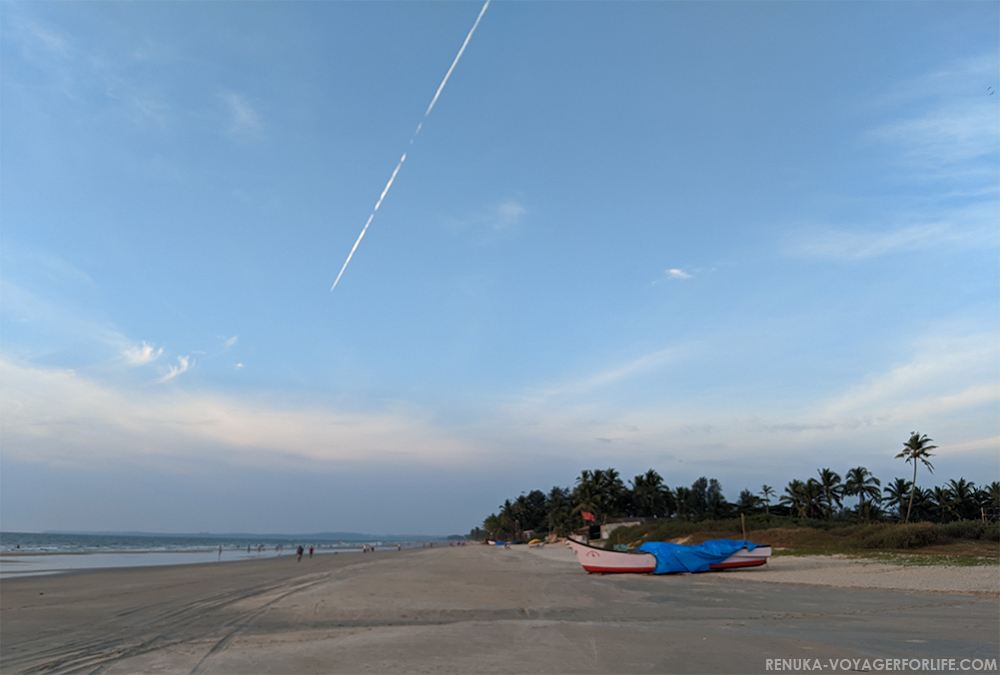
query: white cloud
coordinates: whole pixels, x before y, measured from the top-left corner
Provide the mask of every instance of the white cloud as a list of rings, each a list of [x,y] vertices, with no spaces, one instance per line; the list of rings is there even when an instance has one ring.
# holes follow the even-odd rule
[[[531,401],[564,394],[575,395],[584,394],[614,383],[651,373],[677,361],[684,356],[691,353],[691,346],[680,346],[667,348],[646,354],[631,361],[553,386],[543,388],[527,395],[526,399]]]
[[[5,13],[5,19],[11,28],[11,33],[20,44],[24,57],[36,63],[42,62],[54,55],[61,60],[69,59],[73,53],[68,39],[50,27],[42,25],[32,19],[27,18],[15,8]]]
[[[900,146],[907,158],[926,167],[933,167],[945,164],[965,163],[994,154],[1000,149],[998,114],[997,106],[984,97],[981,101],[975,99],[939,108],[918,117],[903,120],[880,127],[873,132],[882,141]]]
[[[917,177],[936,179],[963,179],[976,178],[995,188],[995,157],[1000,147],[1000,96],[990,96],[985,83],[997,81],[996,53],[987,53],[977,57],[955,61],[935,70],[903,82],[888,92],[881,102],[889,108],[903,112],[898,118],[882,124],[871,130],[869,138],[898,148],[901,162],[914,170]]]
[[[684,270],[676,268],[672,268],[664,271],[668,278],[673,279],[679,279],[683,280],[692,278],[692,275],[683,271]]]
[[[449,219],[445,221],[447,226],[454,231],[461,231],[470,229],[491,230],[497,232],[514,229],[520,224],[528,212],[527,208],[516,200],[507,200],[501,203],[483,210],[477,214],[464,219]]]
[[[229,107],[229,120],[225,131],[233,136],[245,140],[261,138],[263,131],[263,123],[258,113],[250,104],[243,95],[233,92],[223,92],[218,95]]]
[[[858,260],[911,251],[964,249],[997,245],[997,233],[995,225],[1000,214],[1000,201],[982,201],[965,208],[939,212],[920,221],[917,216],[905,217],[895,224],[870,224],[866,227],[847,228],[841,227],[803,227],[786,236],[785,253],[792,256],[844,261]]]
[[[229,338],[223,338],[224,342],[223,350],[227,350],[232,347],[236,344],[238,340],[238,336],[234,335],[233,337]]]
[[[235,369],[240,370],[241,370],[246,367],[245,366],[243,363],[238,363],[235,365]]]
[[[974,335],[963,338],[931,340],[908,362],[883,373],[872,375],[825,404],[816,416],[838,421],[843,425],[861,424],[868,420],[896,420],[915,419],[938,412],[947,412],[984,404],[1000,399],[1000,389],[995,375],[1000,364],[1000,348],[994,335]]]
[[[371,465],[407,463],[442,466],[470,465],[483,454],[474,446],[434,427],[422,411],[406,405],[389,406],[381,412],[365,413],[343,411],[315,405],[297,407],[266,403],[258,396],[245,399],[210,392],[192,393],[178,389],[142,388],[135,390],[102,383],[71,370],[32,366],[0,358],[0,395],[5,410],[0,422],[5,458],[73,467],[92,466],[95,461],[118,460],[141,462],[157,458],[195,465],[207,461],[221,461],[244,466],[301,466],[302,462]]]
[[[159,383],[163,383],[168,381],[187,371],[190,366],[190,356],[178,356],[177,358],[179,365],[177,366],[169,366],[169,369],[166,375],[156,381]]]
[[[69,53],[69,45],[65,38],[55,33],[33,24],[28,27],[32,36],[49,51],[57,54],[62,57],[68,57]]]
[[[506,201],[498,206],[492,219],[492,224],[495,229],[502,229],[517,225],[527,212],[526,208],[522,205],[513,201]]]
[[[960,453],[975,452],[984,450],[988,450],[1000,455],[1000,436],[994,436],[992,437],[973,440],[968,442],[939,445],[937,452],[938,455],[951,455]]]
[[[163,354],[163,347],[157,350],[154,345],[150,345],[143,341],[141,346],[134,346],[125,350],[124,355],[127,362],[131,365],[143,365],[156,360]]]
[[[911,358],[839,388],[832,396],[823,396],[821,384],[812,392],[797,392],[786,397],[728,390],[724,384],[674,392],[644,404],[618,405],[601,395],[600,386],[655,369],[657,363],[691,362],[691,353],[657,353],[543,393],[550,394],[578,394],[574,396],[537,395],[533,390],[499,408],[485,424],[491,437],[503,438],[505,447],[572,456],[578,464],[616,462],[698,471],[688,481],[706,472],[741,477],[745,473],[769,474],[769,482],[795,471],[791,464],[805,465],[810,473],[818,466],[866,466],[883,474],[899,469],[893,456],[912,429],[927,433],[953,457],[941,467],[944,473],[969,470],[969,478],[981,482],[981,472],[996,464],[997,407],[1000,402],[1000,346],[992,334],[927,337],[915,344]],[[661,378],[665,391],[674,388],[668,373]],[[762,391],[772,389],[765,382]]]

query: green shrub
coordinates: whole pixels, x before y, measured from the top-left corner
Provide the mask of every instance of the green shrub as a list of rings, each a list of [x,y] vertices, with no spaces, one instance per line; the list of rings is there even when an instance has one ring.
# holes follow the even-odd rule
[[[872,525],[869,532],[861,535],[859,544],[862,548],[875,549],[906,549],[923,547],[941,542],[947,537],[940,527],[932,523],[923,522],[903,525]]]
[[[976,540],[977,539],[1000,541],[1000,524],[996,523],[987,523],[977,520],[964,520],[948,523],[940,526],[942,530],[947,536],[955,538]]]

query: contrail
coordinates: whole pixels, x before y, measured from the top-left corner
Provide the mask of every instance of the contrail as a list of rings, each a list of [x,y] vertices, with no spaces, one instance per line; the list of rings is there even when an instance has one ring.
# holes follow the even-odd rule
[[[491,0],[486,0],[482,8],[451,65],[444,77],[427,109],[417,126],[409,142],[411,146],[422,128],[423,123],[431,112],[456,66],[463,54],[490,3]],[[359,245],[387,193],[406,159],[405,152],[397,164],[350,252],[335,280],[330,290],[332,292],[336,287]]]

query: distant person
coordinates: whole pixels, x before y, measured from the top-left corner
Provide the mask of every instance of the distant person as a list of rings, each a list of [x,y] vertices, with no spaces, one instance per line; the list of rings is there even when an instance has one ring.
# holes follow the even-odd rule
[[[315,547],[311,546],[309,548],[309,556],[310,558],[313,557],[314,548]]]
[[[222,545],[220,544],[218,548],[218,559],[221,560],[222,550]]]
[[[303,554],[304,552],[304,547],[300,544],[297,549],[297,562],[300,562]]]
[[[401,551],[401,543],[397,543],[397,550],[400,551]]]

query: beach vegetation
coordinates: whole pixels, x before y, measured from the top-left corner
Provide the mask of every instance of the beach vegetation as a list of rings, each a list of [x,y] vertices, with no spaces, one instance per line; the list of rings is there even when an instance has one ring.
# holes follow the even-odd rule
[[[718,479],[701,476],[689,486],[670,487],[654,467],[626,482],[614,468],[582,470],[572,487],[553,486],[547,494],[535,489],[503,504],[470,533],[470,538],[521,541],[547,535],[589,534],[587,527],[617,522],[605,544],[634,546],[646,541],[682,540],[691,544],[713,538],[731,538],[751,533],[761,541],[799,551],[846,552],[857,550],[906,550],[944,545],[954,547],[954,542],[1000,542],[1000,524],[996,523],[1000,500],[1000,481],[979,487],[965,478],[952,479],[943,485],[922,488],[915,485],[917,463],[933,468],[927,458],[935,447],[929,437],[913,432],[897,457],[914,463],[914,481],[898,476],[885,485],[863,465],[848,469],[843,478],[831,467],[818,468],[815,477],[791,480],[779,497],[775,488],[765,484],[758,493],[744,487],[735,502],[728,502]],[[858,497],[855,505],[845,504],[844,497]],[[978,543],[969,551],[982,553]]]

